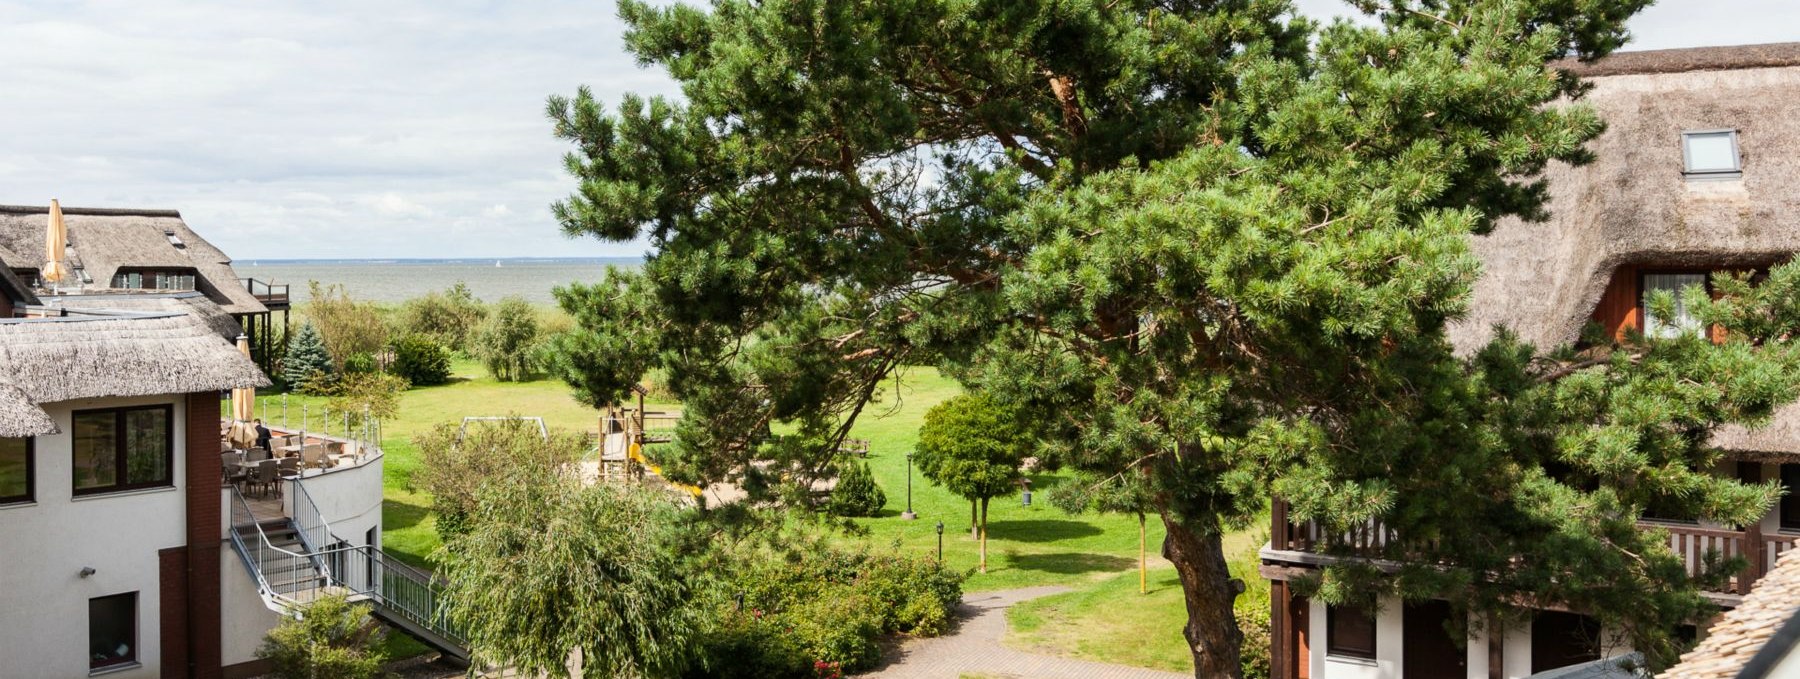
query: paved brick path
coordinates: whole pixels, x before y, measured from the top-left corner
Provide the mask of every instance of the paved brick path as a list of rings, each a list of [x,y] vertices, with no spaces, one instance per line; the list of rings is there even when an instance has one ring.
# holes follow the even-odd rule
[[[1190,675],[1037,654],[1009,648],[1001,643],[1008,628],[1004,609],[1023,601],[1066,591],[1067,587],[1035,587],[1029,588],[966,594],[958,611],[962,621],[952,634],[938,638],[909,640],[876,671],[858,676],[874,679],[956,679],[965,673],[1012,679],[1192,679]]]

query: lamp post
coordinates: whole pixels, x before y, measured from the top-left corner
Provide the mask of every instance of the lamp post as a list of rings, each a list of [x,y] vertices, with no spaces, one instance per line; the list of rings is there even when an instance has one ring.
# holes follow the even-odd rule
[[[904,520],[915,520],[917,517],[912,508],[911,500],[912,490],[912,484],[911,482],[912,474],[911,451],[906,452],[907,472],[907,508],[899,517]]]
[[[944,526],[943,522],[940,521],[936,523],[936,530],[938,542],[938,548],[937,557],[940,564],[942,563],[943,543],[943,538]]]

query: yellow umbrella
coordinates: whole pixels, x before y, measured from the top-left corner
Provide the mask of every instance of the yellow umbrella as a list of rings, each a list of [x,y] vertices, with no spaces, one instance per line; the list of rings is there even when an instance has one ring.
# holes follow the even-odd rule
[[[233,388],[232,394],[233,416],[235,420],[242,422],[249,421],[255,417],[255,408],[254,404],[255,392],[255,387]],[[246,335],[240,334],[237,338],[237,347],[246,357],[250,357],[250,346]]]
[[[47,245],[46,260],[41,275],[44,280],[52,282],[60,282],[67,278],[70,272],[65,262],[67,238],[67,232],[59,202],[53,198],[50,203],[46,247]]]

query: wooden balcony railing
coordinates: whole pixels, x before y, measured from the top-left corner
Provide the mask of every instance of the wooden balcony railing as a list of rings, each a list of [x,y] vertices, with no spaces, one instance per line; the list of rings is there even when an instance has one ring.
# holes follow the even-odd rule
[[[1711,588],[1713,592],[1740,595],[1749,592],[1752,585],[1773,568],[1779,556],[1800,544],[1800,535],[1764,535],[1758,526],[1751,526],[1744,530],[1711,529],[1685,523],[1639,521],[1640,528],[1667,530],[1669,549],[1682,559],[1690,576],[1699,576],[1710,553],[1721,559],[1743,556],[1748,563],[1742,572],[1732,576],[1723,586]],[[1276,550],[1306,552],[1332,551],[1373,558],[1393,554],[1389,547],[1401,542],[1400,536],[1379,521],[1372,521],[1343,532],[1331,532],[1315,521],[1290,521],[1287,503],[1277,500],[1272,508],[1271,547]]]

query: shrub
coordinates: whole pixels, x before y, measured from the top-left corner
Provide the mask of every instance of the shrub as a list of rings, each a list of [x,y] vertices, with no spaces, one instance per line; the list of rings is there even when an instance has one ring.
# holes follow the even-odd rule
[[[376,372],[378,368],[377,361],[373,355],[366,353],[359,353],[348,357],[343,362],[343,371],[345,375],[356,374],[364,374]]]
[[[575,462],[587,448],[586,438],[575,432],[551,430],[547,441],[535,422],[520,418],[477,426],[465,431],[454,424],[443,424],[412,437],[422,463],[411,479],[432,497],[432,509],[437,514],[436,529],[445,543],[470,530],[482,488],[502,482],[523,483],[550,483],[557,470]]]
[[[850,461],[840,464],[840,472],[837,486],[833,489],[828,507],[830,512],[839,516],[856,517],[877,516],[887,501],[884,492],[877,484],[867,464]]]
[[[448,350],[470,352],[470,340],[488,313],[464,283],[459,282],[441,293],[434,291],[408,301],[401,307],[398,326],[403,333],[424,335]],[[416,380],[414,384],[425,384]]]
[[[382,318],[380,309],[374,303],[354,300],[341,284],[323,286],[315,281],[310,284],[311,298],[305,310],[311,322],[316,324],[335,366],[342,369],[346,361],[358,354],[375,354],[387,344],[388,329]]]
[[[304,605],[294,617],[285,617],[267,635],[255,655],[270,661],[273,668],[272,676],[284,679],[311,679],[322,677],[365,679],[384,676],[381,626],[367,615],[366,605],[349,603],[343,595],[332,595]]]
[[[406,379],[413,385],[426,386],[443,384],[450,379],[450,354],[442,344],[425,335],[406,335],[393,342],[394,359],[389,371]]]
[[[329,353],[320,333],[311,322],[307,322],[294,334],[283,362],[283,374],[291,389],[303,393],[323,393],[330,385],[330,379],[334,372]]]
[[[474,339],[474,351],[493,376],[499,381],[522,381],[530,379],[540,371],[539,331],[536,310],[523,298],[509,297],[498,302]]]
[[[707,663],[689,676],[747,678],[813,676],[853,673],[871,667],[880,659],[879,637],[896,632],[930,637],[945,632],[961,596],[961,575],[945,570],[928,558],[831,546],[820,539],[799,543],[790,553],[773,554],[766,550],[747,550],[725,556],[728,566],[720,570],[730,574],[718,599],[726,601],[699,648]]]
[[[381,420],[397,415],[400,395],[410,386],[403,377],[377,372],[346,374],[331,387],[324,415],[327,431],[336,426],[347,426],[354,432],[362,428],[366,419]]]

